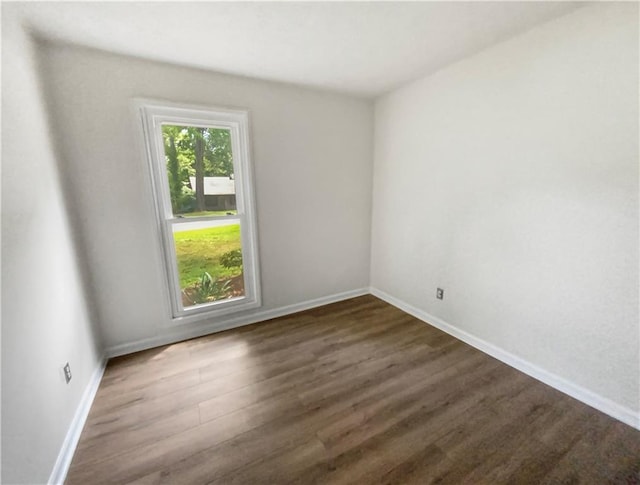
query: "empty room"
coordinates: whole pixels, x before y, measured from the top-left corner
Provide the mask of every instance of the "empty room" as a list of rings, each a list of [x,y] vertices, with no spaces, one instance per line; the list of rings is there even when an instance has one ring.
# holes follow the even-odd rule
[[[1,478],[2,484],[577,484],[640,484],[639,149],[639,5],[634,2],[6,2],[2,3],[2,176]]]

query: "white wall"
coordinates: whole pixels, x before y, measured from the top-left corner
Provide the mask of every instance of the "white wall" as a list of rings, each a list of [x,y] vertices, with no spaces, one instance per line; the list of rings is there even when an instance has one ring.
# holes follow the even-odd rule
[[[19,6],[2,4],[2,350],[2,483],[47,483],[77,407],[91,376],[101,359],[76,257],[72,232],[66,212],[54,153],[41,96],[32,44],[20,25]],[[60,368],[68,361],[71,365],[73,377],[69,385],[65,384]]]
[[[638,221],[638,4],[598,4],[569,14],[397,90],[376,101],[372,243],[372,286],[410,305],[634,412],[639,410]],[[445,288],[445,300],[436,300],[436,287]]]
[[[134,97],[157,98],[176,102],[249,109],[256,185],[258,230],[262,285],[264,311],[368,286],[369,276],[373,109],[372,102],[285,85],[258,81],[195,70],[65,46],[46,45],[42,52],[56,135],[61,141],[65,172],[87,250],[89,265],[106,346],[126,349],[131,342],[159,342],[185,329],[166,326],[170,320],[161,267],[160,249],[149,186],[146,161],[138,149],[137,122],[132,115],[131,104]],[[217,322],[192,325],[191,330],[216,328]]]

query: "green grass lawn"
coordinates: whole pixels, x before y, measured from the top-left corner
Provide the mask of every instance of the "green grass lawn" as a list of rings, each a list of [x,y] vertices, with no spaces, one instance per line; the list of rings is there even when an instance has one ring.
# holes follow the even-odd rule
[[[181,288],[186,288],[200,281],[202,275],[206,270],[214,279],[234,277],[242,272],[242,267],[226,268],[220,264],[220,257],[225,253],[232,250],[241,248],[240,229],[239,223],[218,227],[185,231],[174,233],[174,237]]]

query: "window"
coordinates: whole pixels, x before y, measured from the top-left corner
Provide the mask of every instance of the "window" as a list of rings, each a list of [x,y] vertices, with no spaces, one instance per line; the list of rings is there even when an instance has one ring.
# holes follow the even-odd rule
[[[248,141],[248,113],[244,111],[215,110],[140,102],[140,112],[142,119],[163,248],[165,267],[174,319],[183,319],[191,315],[220,315],[260,306],[256,229]]]

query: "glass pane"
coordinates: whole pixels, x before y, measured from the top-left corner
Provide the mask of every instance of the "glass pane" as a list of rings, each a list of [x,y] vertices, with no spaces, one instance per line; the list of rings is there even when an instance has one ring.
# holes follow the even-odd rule
[[[236,214],[236,196],[230,131],[226,129],[168,125],[163,125],[162,129],[166,162],[166,168],[173,215],[179,217],[230,215]]]
[[[223,221],[189,222],[173,224],[173,232],[183,307],[188,307],[245,295],[243,273],[240,224],[238,220],[221,220]]]

